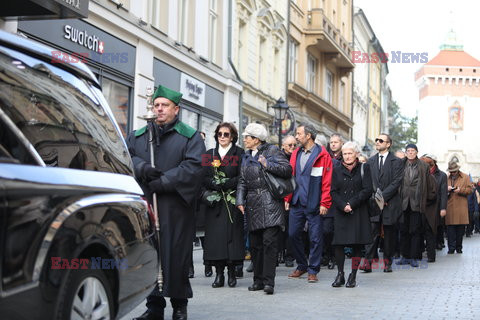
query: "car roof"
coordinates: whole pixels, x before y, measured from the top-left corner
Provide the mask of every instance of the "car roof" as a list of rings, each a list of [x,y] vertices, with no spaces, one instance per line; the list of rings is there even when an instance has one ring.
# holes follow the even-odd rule
[[[37,56],[46,61],[51,62],[53,58],[52,52],[56,51],[56,50],[33,40],[0,30],[0,44],[13,48],[28,54]],[[80,75],[84,78],[91,81],[96,84],[96,86],[100,88],[100,86],[97,79],[88,67],[80,61],[76,63],[60,63],[56,66],[67,70],[73,73]]]

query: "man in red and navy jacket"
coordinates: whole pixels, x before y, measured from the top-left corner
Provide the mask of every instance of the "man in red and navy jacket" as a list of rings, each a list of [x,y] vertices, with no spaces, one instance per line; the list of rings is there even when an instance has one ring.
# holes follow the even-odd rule
[[[326,215],[332,201],[330,193],[332,172],[332,161],[328,152],[319,145],[314,142],[316,137],[316,130],[311,125],[302,125],[297,128],[295,139],[303,146],[296,149],[292,154],[290,161],[297,185],[295,192],[285,198],[285,205],[286,209],[290,208],[289,221],[289,234],[293,253],[298,265],[296,270],[290,274],[288,278],[298,278],[308,272],[308,282],[318,282],[317,274],[319,271],[322,258],[323,240],[323,221],[320,216]],[[308,260],[305,254],[302,233],[307,221],[310,244],[310,250]]]

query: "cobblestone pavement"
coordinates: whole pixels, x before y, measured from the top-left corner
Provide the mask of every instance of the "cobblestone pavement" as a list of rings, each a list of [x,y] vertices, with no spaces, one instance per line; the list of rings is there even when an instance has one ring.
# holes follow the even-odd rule
[[[215,277],[207,278],[203,275],[202,250],[194,250],[195,278],[191,279],[194,295],[189,301],[188,316],[189,320],[240,320],[244,319],[265,320],[349,319],[479,319],[480,312],[480,235],[476,234],[469,238],[464,238],[463,254],[448,255],[445,249],[437,252],[437,259],[435,263],[425,264],[420,268],[401,269],[398,265],[392,273],[384,273],[380,269],[368,274],[358,271],[357,288],[332,288],[331,284],[335,277],[337,271],[323,268],[318,275],[319,281],[312,284],[307,282],[305,275],[300,279],[288,279],[287,275],[294,269],[282,265],[277,268],[275,295],[266,295],[262,291],[250,292],[246,289],[252,282],[252,274],[244,272],[245,277],[239,280],[236,288],[223,287],[214,289],[210,286]],[[126,320],[143,313],[146,309],[144,303],[120,320]],[[171,319],[171,307],[167,307],[164,319]],[[350,260],[346,260],[345,275],[349,272]]]

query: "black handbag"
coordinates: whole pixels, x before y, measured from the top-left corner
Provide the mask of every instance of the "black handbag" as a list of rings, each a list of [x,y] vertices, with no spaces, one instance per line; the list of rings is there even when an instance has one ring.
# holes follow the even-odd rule
[[[294,192],[296,185],[295,179],[293,176],[289,178],[285,178],[279,177],[265,170],[263,166],[261,168],[265,181],[270,192],[275,199],[282,199],[286,196]]]

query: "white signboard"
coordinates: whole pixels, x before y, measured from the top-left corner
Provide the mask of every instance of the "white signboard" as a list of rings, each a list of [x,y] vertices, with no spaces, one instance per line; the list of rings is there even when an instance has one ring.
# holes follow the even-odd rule
[[[205,106],[205,93],[206,85],[202,82],[198,80],[183,73],[181,73],[180,86],[180,91],[183,95],[182,98],[192,102],[201,106]]]

